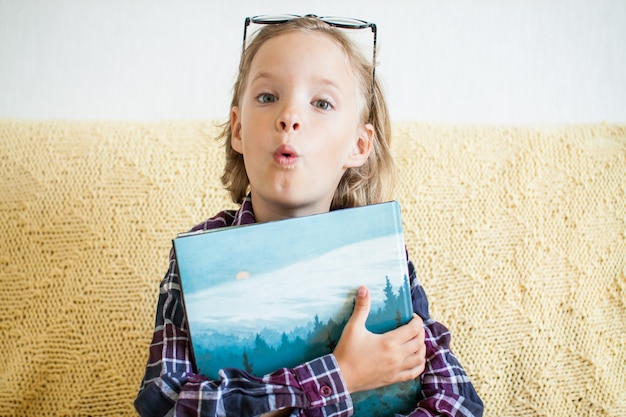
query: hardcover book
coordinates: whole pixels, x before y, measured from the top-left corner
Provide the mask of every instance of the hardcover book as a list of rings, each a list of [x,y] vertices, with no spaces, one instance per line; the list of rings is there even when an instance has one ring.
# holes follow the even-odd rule
[[[174,243],[195,361],[199,372],[211,379],[218,379],[218,370],[224,368],[239,368],[259,377],[283,367],[293,367],[333,351],[352,312],[357,289],[362,285],[369,287],[372,305],[365,327],[376,334],[388,331],[408,322],[413,317],[405,247],[403,239],[400,206],[395,200],[385,203],[332,211],[328,213],[257,224],[216,229],[179,235]],[[414,380],[352,395],[356,416],[387,416],[411,411],[415,407],[419,381]]]

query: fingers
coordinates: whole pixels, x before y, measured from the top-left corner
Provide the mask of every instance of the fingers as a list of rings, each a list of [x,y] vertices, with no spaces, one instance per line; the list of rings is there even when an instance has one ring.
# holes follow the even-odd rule
[[[414,338],[406,342],[403,346],[403,353],[402,370],[397,375],[399,381],[404,381],[418,378],[425,371],[426,355],[426,347],[424,341],[424,331],[423,330]]]
[[[407,362],[409,367],[408,371],[408,379],[415,379],[425,371],[426,355],[425,331],[422,319],[414,313],[414,317],[409,324],[412,325],[419,326],[418,332],[414,339],[411,340],[407,343],[410,345],[409,350],[413,352],[405,358]]]
[[[408,323],[395,330],[384,335],[390,337],[386,342],[397,347],[396,356],[401,364],[400,366],[401,370],[398,376],[401,380],[413,379],[423,373],[426,355],[425,334],[422,321],[417,315]]]
[[[425,362],[421,361],[420,363],[416,364],[416,366],[405,369],[407,370],[402,371],[397,374],[398,382],[402,382],[419,378],[425,369]]]
[[[369,292],[368,287],[362,286],[358,290],[353,313],[349,321],[354,325],[365,327],[365,324],[369,314],[370,310],[371,301]]]
[[[394,348],[388,344],[389,340],[386,341],[384,350],[385,354],[379,362],[386,371],[385,377],[387,383],[401,382],[418,378],[424,372],[426,360],[426,349],[422,332],[412,339]],[[388,361],[384,362],[385,358]]]
[[[366,287],[360,287],[357,292],[353,312],[333,353],[336,359],[345,381],[348,391],[352,393],[375,388],[393,383],[417,378],[424,371],[426,350],[424,341],[425,335],[422,319],[416,315],[406,324],[394,330],[381,334],[375,334],[368,331],[365,325],[371,308],[370,293]]]
[[[422,320],[416,316],[412,321],[408,323],[406,327],[408,327],[416,332],[414,333],[409,333],[407,337],[409,337],[413,334],[413,337],[407,340],[404,344],[405,348],[405,352],[408,358],[418,358],[423,363],[425,359],[426,350],[425,343],[425,332]]]
[[[389,337],[393,337],[399,343],[406,343],[411,341],[416,338],[421,338],[422,344],[424,339],[424,334],[423,321],[418,315],[414,314],[412,319],[404,325],[399,327],[398,328],[387,333]]]
[[[426,347],[422,338],[419,337],[406,344],[405,345],[406,349],[403,354],[404,361],[404,368],[411,368],[419,365],[425,363],[426,351]]]

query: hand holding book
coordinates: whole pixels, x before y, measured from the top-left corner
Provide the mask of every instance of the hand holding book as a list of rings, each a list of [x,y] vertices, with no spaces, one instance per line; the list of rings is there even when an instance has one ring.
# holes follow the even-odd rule
[[[350,393],[360,392],[396,383],[418,378],[424,370],[426,350],[424,340],[425,336],[422,319],[415,314],[409,323],[382,334],[375,334],[366,329],[365,323],[370,311],[370,295],[367,287],[360,287],[357,294],[354,310],[344,329],[334,353],[345,382]]]

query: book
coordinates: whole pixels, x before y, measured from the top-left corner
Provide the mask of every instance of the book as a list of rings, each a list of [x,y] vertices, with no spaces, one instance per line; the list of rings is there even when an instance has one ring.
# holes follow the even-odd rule
[[[362,285],[369,287],[372,307],[365,326],[372,332],[383,333],[408,322],[413,315],[400,207],[397,201],[383,203],[270,222],[181,234],[173,240],[197,371],[211,379],[218,379],[218,370],[225,368],[239,368],[259,377],[283,367],[293,367],[333,351],[352,312],[357,289]],[[352,394],[356,416],[386,416],[413,411],[416,404],[419,379],[368,391]]]

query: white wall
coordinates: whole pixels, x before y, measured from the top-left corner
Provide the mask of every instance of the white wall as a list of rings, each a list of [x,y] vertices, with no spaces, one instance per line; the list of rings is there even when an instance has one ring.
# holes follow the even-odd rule
[[[131,0],[0,0],[0,117],[39,118],[152,120],[159,119],[210,119],[227,117],[230,91],[238,61],[244,16],[268,13],[310,13],[358,17],[376,22],[379,28],[379,75],[384,79],[393,119],[451,123],[535,123],[626,122],[626,0],[410,0],[387,2],[376,0],[319,0],[314,3],[289,1]]]

